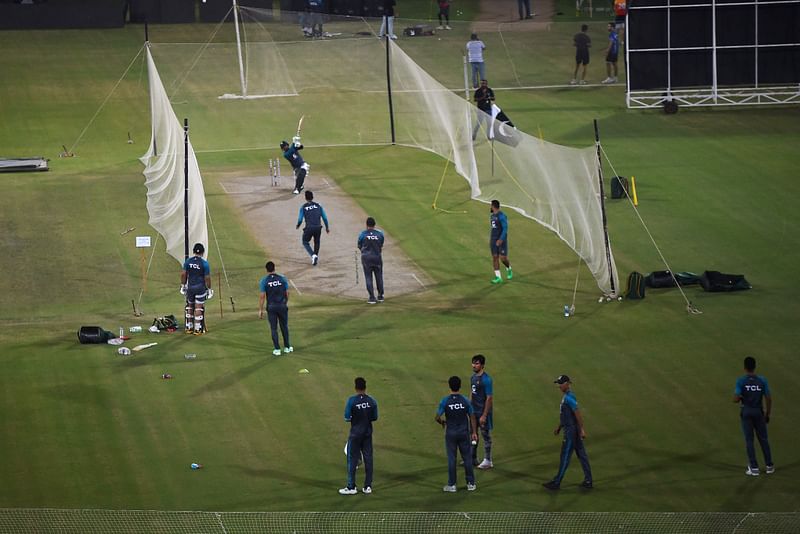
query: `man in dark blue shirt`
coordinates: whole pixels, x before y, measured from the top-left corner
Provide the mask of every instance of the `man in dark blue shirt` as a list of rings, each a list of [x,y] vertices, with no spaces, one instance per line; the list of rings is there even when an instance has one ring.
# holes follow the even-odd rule
[[[277,328],[279,323],[284,344],[283,352],[287,354],[294,351],[289,339],[288,320],[288,282],[285,276],[275,273],[275,265],[272,261],[268,261],[265,266],[267,273],[260,281],[259,318],[263,318],[266,305],[273,344],[273,355],[278,357],[281,353]]]
[[[493,427],[493,381],[489,374],[485,372],[485,356],[480,353],[472,357],[471,395],[471,401],[484,443],[484,457],[481,463],[477,463],[477,443],[472,446],[472,463],[479,469],[491,469],[493,465],[491,450],[492,446],[491,431]]]
[[[303,230],[302,244],[311,258],[312,265],[317,265],[319,260],[319,255],[322,225],[323,221],[326,233],[329,233],[329,225],[327,217],[323,207],[318,203],[313,201],[313,191],[305,191],[306,202],[300,208],[296,228],[299,228],[305,218],[306,225]],[[314,245],[311,249],[310,242],[313,237]]]
[[[181,272],[181,284],[180,293],[186,296],[185,313],[185,334],[202,335],[206,330],[204,315],[204,307],[205,301],[213,296],[213,289],[211,289],[210,267],[208,262],[202,258],[205,250],[203,243],[196,243],[193,248],[194,256],[186,259]]]
[[[764,455],[767,475],[775,472],[767,433],[767,424],[769,423],[772,405],[771,395],[766,378],[755,373],[756,363],[755,358],[749,356],[744,359],[744,367],[746,374],[736,381],[733,403],[741,403],[741,426],[745,438],[747,455],[749,464],[745,472],[746,475],[759,476],[760,472],[756,457],[753,437],[754,431]],[[763,410],[764,398],[766,402],[766,414]]]
[[[305,162],[299,151],[304,148],[300,141],[300,136],[294,137],[291,145],[285,140],[279,144],[283,152],[283,157],[289,161],[296,177],[295,186],[293,193],[297,194],[304,189],[303,184],[308,171],[310,168],[309,164]]]
[[[492,200],[490,211],[490,250],[492,255],[495,278],[490,282],[493,284],[498,284],[502,282],[499,264],[501,260],[506,268],[507,279],[511,281],[513,274],[508,257],[508,221],[506,215],[500,210],[500,204],[498,200]]]
[[[584,480],[580,486],[590,490],[593,486],[593,482],[591,470],[587,454],[582,441],[586,436],[582,415],[580,411],[574,393],[570,390],[571,382],[567,375],[560,375],[554,382],[559,388],[563,394],[560,409],[560,424],[554,431],[554,435],[558,435],[563,429],[563,438],[560,457],[560,463],[558,473],[552,481],[542,484],[546,488],[552,490],[558,490],[568,467],[573,450],[579,458],[584,474]]]
[[[360,251],[366,286],[369,296],[368,303],[373,304],[384,301],[384,289],[382,269],[382,249],[384,242],[384,237],[383,233],[375,228],[376,223],[374,218],[368,217],[366,221],[367,229],[361,232],[357,241],[357,247]],[[376,300],[373,285],[373,275],[377,289],[378,295]]]
[[[435,418],[436,422],[446,428],[445,443],[448,459],[448,484],[442,488],[444,492],[456,492],[456,457],[459,451],[464,464],[468,491],[474,491],[476,487],[474,473],[474,467],[471,461],[470,446],[477,443],[477,436],[476,432],[477,424],[475,415],[471,403],[460,393],[461,381],[458,376],[450,376],[448,383],[451,392],[441,400]]]
[[[355,382],[355,388],[356,394],[348,398],[344,413],[344,419],[351,424],[350,432],[347,444],[347,461],[348,477],[347,486],[338,490],[341,495],[351,495],[357,493],[355,478],[356,469],[360,459],[363,455],[365,470],[365,481],[362,490],[364,494],[372,494],[373,464],[372,423],[378,419],[378,408],[377,401],[366,393],[366,380],[362,377],[356,377]]]

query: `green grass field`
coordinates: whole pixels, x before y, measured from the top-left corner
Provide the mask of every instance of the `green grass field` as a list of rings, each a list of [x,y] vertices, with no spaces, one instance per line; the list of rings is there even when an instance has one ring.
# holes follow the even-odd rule
[[[492,287],[485,205],[470,201],[467,182],[449,170],[438,205],[467,214],[447,214],[430,209],[445,161],[427,152],[392,146],[313,148],[340,135],[330,117],[338,97],[323,90],[252,109],[254,122],[239,129],[224,122],[235,106],[175,105],[179,116],[190,115],[209,205],[232,287],[223,286],[224,319],[219,318],[218,300],[210,301],[211,334],[200,338],[160,333],[158,346],[123,360],[111,346],[79,346],[75,333],[81,325],[98,324],[111,331],[182,310],[176,262],[157,249],[142,302],[145,318],[132,318],[130,300],[138,297],[141,274],[133,234],[150,234],[140,162],[150,135],[146,77],[139,59],[98,115],[91,120],[141,46],[141,30],[0,32],[0,155],[51,157],[49,174],[1,174],[0,217],[0,507],[269,511],[798,511],[796,480],[800,475],[800,454],[793,448],[800,408],[797,319],[800,315],[795,277],[800,253],[796,152],[800,139],[798,107],[682,111],[676,115],[626,110],[622,87],[499,92],[498,97],[522,130],[558,143],[581,147],[593,143],[592,118],[599,121],[604,148],[620,175],[636,177],[642,216],[673,270],[743,272],[754,289],[734,294],[710,294],[689,286],[686,296],[705,313],[689,316],[677,290],[651,290],[644,301],[601,304],[587,269],[581,269],[575,316],[565,320],[560,309],[571,301],[577,260],[555,235],[515,213],[510,214],[514,282]],[[319,172],[334,178],[438,284],[429,291],[369,307],[358,301],[293,294],[290,319],[296,352],[290,357],[272,358],[266,325],[257,320],[257,286],[266,258],[281,260],[281,250],[262,251],[218,183],[226,177],[263,172],[269,151],[228,149],[269,146],[292,130],[299,109],[321,118],[307,134],[306,156]],[[487,354],[487,371],[495,378],[495,469],[479,473],[477,493],[442,494],[447,469],[442,434],[432,417],[452,373],[468,378],[472,354]],[[745,453],[732,392],[744,355],[755,355],[774,392],[770,438],[778,471],[772,476],[744,477]],[[375,494],[346,498],[335,491],[345,483],[343,407],[356,375],[365,376],[382,412],[375,428]],[[580,466],[574,460],[560,494],[547,493],[540,485],[556,473],[560,440],[553,436],[560,396],[552,378],[569,373],[585,417],[596,490],[582,494]],[[608,201],[609,228],[620,276],[666,268],[629,204]],[[575,23],[567,24],[538,57],[510,59],[528,81],[540,70],[561,83],[570,78],[568,45]],[[399,42],[428,69],[441,60],[443,83],[461,84],[460,60],[422,51],[423,42]],[[56,158],[80,136],[75,159]],[[445,46],[461,49],[464,36],[452,36]],[[219,254],[212,246],[211,269],[220,272]],[[156,31],[205,32],[200,26]],[[190,462],[203,462],[204,470],[190,471]],[[197,361],[184,361],[185,352],[198,353]]]

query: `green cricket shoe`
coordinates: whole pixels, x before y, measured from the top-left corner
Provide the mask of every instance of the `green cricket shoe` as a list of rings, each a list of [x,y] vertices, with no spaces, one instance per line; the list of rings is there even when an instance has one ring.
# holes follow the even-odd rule
[[[492,282],[490,283],[494,284],[498,284],[502,283],[502,278],[500,277],[496,277],[490,281]]]
[[[513,276],[513,273],[511,268],[508,268],[507,271],[507,280],[512,280]]]

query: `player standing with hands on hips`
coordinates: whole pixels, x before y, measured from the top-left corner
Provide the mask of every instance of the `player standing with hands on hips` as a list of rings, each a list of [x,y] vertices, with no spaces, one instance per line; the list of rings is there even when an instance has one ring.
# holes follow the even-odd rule
[[[312,265],[317,265],[319,260],[319,255],[322,225],[324,221],[326,234],[330,232],[328,220],[323,207],[318,203],[313,201],[314,196],[312,191],[306,191],[305,196],[306,202],[300,208],[296,228],[297,230],[305,218],[306,224],[303,231],[302,243],[311,258]],[[313,250],[309,243],[313,237],[314,245]]]
[[[767,428],[770,418],[772,403],[771,394],[766,378],[755,373],[756,363],[755,358],[749,356],[744,359],[744,368],[746,373],[736,381],[733,403],[741,403],[741,425],[745,440],[748,459],[748,466],[744,474],[751,476],[759,476],[760,472],[756,457],[753,437],[754,431],[762,450],[766,466],[766,474],[774,473],[774,466],[771,455],[771,451],[768,439]],[[766,399],[766,414],[763,410],[763,399]]]
[[[498,284],[502,282],[499,264],[501,260],[506,268],[507,279],[511,281],[513,274],[508,257],[508,221],[506,216],[500,209],[500,204],[498,200],[492,200],[490,211],[490,249],[492,254],[495,277],[491,282],[493,284]]]
[[[372,423],[378,419],[378,408],[377,401],[366,393],[366,380],[362,377],[357,377],[354,382],[356,394],[348,398],[344,413],[344,420],[351,423],[351,428],[347,444],[347,457],[348,479],[346,487],[338,490],[341,495],[351,495],[357,493],[355,478],[356,469],[360,459],[363,455],[365,470],[365,481],[362,490],[364,494],[372,494],[373,462]]]
[[[471,404],[464,396],[459,393],[461,386],[461,379],[457,376],[451,376],[447,382],[451,392],[441,400],[435,418],[436,422],[446,428],[445,437],[445,442],[448,459],[448,484],[442,488],[444,492],[456,492],[456,456],[460,452],[464,465],[468,491],[474,491],[476,487],[474,475],[474,468],[471,461],[470,444],[477,444],[476,425],[476,418]]]
[[[181,282],[180,293],[186,297],[185,312],[185,333],[199,335],[205,333],[204,307],[205,301],[213,297],[213,289],[211,288],[210,267],[208,262],[202,258],[205,251],[203,243],[196,243],[193,248],[194,256],[185,260],[181,274]]]
[[[554,431],[554,435],[558,435],[563,429],[563,438],[560,457],[560,463],[557,475],[552,481],[543,484],[544,487],[550,490],[558,490],[568,467],[573,451],[575,452],[579,459],[584,473],[584,480],[581,485],[582,488],[589,489],[593,488],[593,482],[591,470],[587,454],[582,441],[586,436],[582,415],[580,411],[574,393],[570,390],[571,382],[567,375],[561,375],[553,382],[558,385],[563,395],[560,407],[560,424]]]
[[[472,451],[472,463],[479,469],[491,469],[493,465],[491,450],[492,446],[491,433],[493,426],[492,412],[493,408],[493,380],[485,371],[485,356],[480,353],[472,357],[471,396],[471,401],[478,423],[478,427],[484,442],[484,457],[481,463],[477,463],[477,454],[478,444],[473,442]]]
[[[267,275],[262,278],[259,285],[260,289],[259,306],[259,319],[263,318],[266,305],[273,344],[273,355],[278,357],[281,353],[278,335],[278,324],[280,324],[284,345],[283,353],[289,354],[294,351],[289,339],[288,320],[288,282],[285,276],[275,273],[275,264],[269,260],[265,265]]]
[[[382,267],[382,249],[384,242],[384,237],[383,233],[375,228],[376,223],[374,217],[368,217],[366,221],[367,229],[361,232],[357,241],[357,247],[360,251],[366,286],[369,296],[368,303],[373,304],[384,301],[384,291]],[[373,285],[373,275],[377,289],[378,295],[376,300]]]
[[[293,138],[291,146],[286,140],[280,142],[280,147],[283,152],[283,157],[288,160],[291,165],[296,178],[293,193],[298,194],[304,189],[304,181],[308,171],[310,168],[309,164],[305,162],[299,151],[304,148],[301,142],[299,134]]]

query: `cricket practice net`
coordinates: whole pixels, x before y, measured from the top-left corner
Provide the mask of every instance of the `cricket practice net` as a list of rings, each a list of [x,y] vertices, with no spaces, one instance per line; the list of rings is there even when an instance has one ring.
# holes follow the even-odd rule
[[[0,509],[0,533],[36,532],[41,534],[144,533],[156,534],[177,533],[241,534],[250,533],[323,534],[351,533],[398,534],[433,533],[451,534],[479,532],[485,534],[576,533],[651,533],[692,534],[700,532],[742,534],[756,533],[792,534],[800,531],[800,513],[692,512],[415,512],[221,512],[130,510]]]
[[[175,102],[200,103],[226,112],[216,112],[227,123],[214,128],[240,131],[231,124],[258,123],[259,114],[286,115],[289,125],[322,101],[326,104],[324,116],[312,119],[315,126],[302,133],[305,146],[388,144],[390,115],[398,144],[430,151],[453,163],[455,170],[468,181],[471,198],[487,203],[493,199],[552,230],[585,262],[604,295],[613,295],[619,291],[619,281],[603,219],[601,185],[596,147],[574,148],[550,143],[527,134],[480,111],[465,98],[470,91],[448,89],[421,66],[402,46],[420,52],[421,41],[375,39],[381,21],[356,17],[325,16],[323,38],[304,38],[300,30],[308,25],[304,14],[240,7],[233,37],[233,23],[222,23],[205,44],[153,44],[153,52]],[[273,135],[272,145],[292,134],[291,128]],[[387,102],[391,82],[392,116]]]

